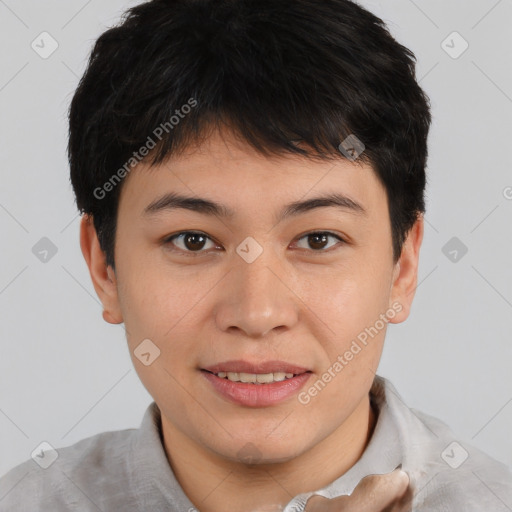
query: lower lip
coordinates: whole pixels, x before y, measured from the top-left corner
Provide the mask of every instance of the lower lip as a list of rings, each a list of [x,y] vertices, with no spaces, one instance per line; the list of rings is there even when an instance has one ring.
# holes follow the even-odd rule
[[[224,378],[219,378],[214,374],[206,371],[202,371],[203,375],[213,386],[218,393],[229,400],[240,405],[251,407],[263,407],[277,404],[296,394],[305,384],[312,373],[304,373],[283,381],[264,384],[255,384],[238,382],[234,382]]]

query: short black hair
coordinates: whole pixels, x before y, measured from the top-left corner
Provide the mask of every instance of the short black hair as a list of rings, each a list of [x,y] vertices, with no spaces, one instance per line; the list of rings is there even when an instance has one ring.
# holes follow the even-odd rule
[[[108,265],[114,266],[114,247],[119,196],[125,175],[142,159],[154,165],[206,138],[213,128],[227,128],[264,155],[301,154],[314,159],[347,158],[340,150],[340,143],[353,134],[366,146],[359,159],[370,164],[387,191],[395,263],[399,259],[404,240],[420,214],[425,212],[424,192],[426,183],[427,138],[431,120],[429,100],[415,78],[416,56],[392,37],[383,21],[351,0],[152,0],[125,11],[120,23],[104,32],[94,44],[86,70],[74,94],[69,111],[69,137],[68,152],[71,179],[79,212],[91,215]],[[300,139],[306,146],[293,144]]]

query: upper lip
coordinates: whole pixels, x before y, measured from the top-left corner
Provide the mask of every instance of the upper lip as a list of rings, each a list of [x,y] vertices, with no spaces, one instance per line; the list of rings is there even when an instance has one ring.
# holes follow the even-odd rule
[[[308,369],[300,366],[283,361],[267,361],[256,363],[252,363],[242,360],[232,360],[201,368],[212,373],[227,372],[258,374],[274,373],[281,372],[286,373],[301,374],[309,371]]]

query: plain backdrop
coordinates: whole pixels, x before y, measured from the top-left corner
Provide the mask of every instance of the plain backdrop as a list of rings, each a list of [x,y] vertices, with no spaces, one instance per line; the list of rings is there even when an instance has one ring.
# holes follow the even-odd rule
[[[389,326],[380,374],[391,379],[409,406],[441,418],[453,428],[461,442],[470,442],[507,464],[512,466],[512,340],[512,226],[512,65],[512,2],[508,0],[399,0],[365,1],[361,3],[385,20],[394,36],[417,55],[417,75],[431,100],[434,120],[430,138],[426,225],[419,272],[419,284],[411,316],[404,324]],[[103,431],[137,427],[151,398],[139,381],[128,354],[123,328],[105,323],[78,244],[79,219],[70,185],[66,155],[68,106],[94,40],[127,8],[138,3],[119,0],[0,0],[0,231],[0,474],[26,459],[43,440],[58,448]],[[50,243],[54,246],[45,263],[37,257],[37,245]],[[44,37],[46,51],[59,47],[45,59],[31,45]]]

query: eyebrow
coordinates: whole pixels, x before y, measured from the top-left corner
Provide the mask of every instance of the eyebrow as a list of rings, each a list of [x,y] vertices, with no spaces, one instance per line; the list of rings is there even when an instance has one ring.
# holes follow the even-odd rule
[[[227,219],[235,217],[235,212],[226,205],[212,201],[208,199],[199,197],[186,196],[172,192],[160,197],[149,204],[143,211],[143,216],[148,217],[156,215],[160,213],[179,209],[183,209]],[[299,215],[318,208],[333,207],[355,214],[366,216],[367,212],[361,204],[346,196],[338,193],[334,193],[323,196],[314,197],[308,200],[296,201],[285,205],[277,217],[278,223],[290,217]]]

